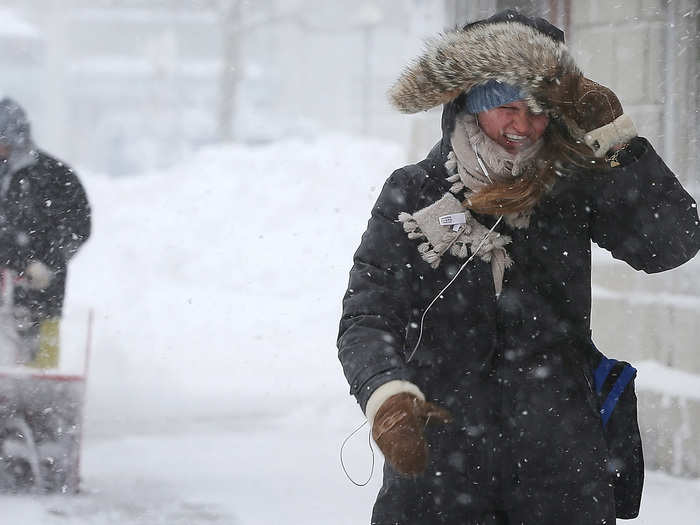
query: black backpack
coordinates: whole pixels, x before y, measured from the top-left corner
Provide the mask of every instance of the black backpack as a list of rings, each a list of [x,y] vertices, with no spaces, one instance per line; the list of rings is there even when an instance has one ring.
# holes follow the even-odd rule
[[[593,371],[594,385],[603,428],[608,447],[608,468],[613,473],[614,491],[617,518],[630,519],[638,517],[644,478],[644,466],[642,445],[637,416],[637,400],[634,387],[634,379],[638,371],[628,363],[608,358],[593,346],[600,358],[597,366]]]

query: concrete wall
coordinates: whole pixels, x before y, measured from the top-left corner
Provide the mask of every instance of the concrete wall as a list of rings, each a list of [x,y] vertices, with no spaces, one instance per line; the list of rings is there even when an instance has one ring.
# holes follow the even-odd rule
[[[637,125],[640,135],[647,137],[695,198],[700,197],[700,177],[697,154],[698,136],[698,1],[629,0],[614,3],[592,0],[572,3],[570,46],[577,61],[587,76],[614,89]],[[603,352],[636,363],[646,360],[656,361],[676,370],[700,375],[700,261],[695,260],[675,270],[657,275],[646,275],[613,260],[601,250],[596,256],[593,272],[594,304],[592,319],[596,340]],[[667,384],[665,392],[645,390],[644,379],[640,377],[639,392],[640,423],[649,467],[665,470],[677,475],[700,476],[700,399],[676,391],[674,384]]]
[[[131,173],[172,164],[198,143],[214,141],[217,87],[221,50],[218,20],[212,11],[199,8],[190,2],[121,0],[116,2],[73,0],[0,0],[0,7],[32,28],[35,34],[31,59],[9,57],[7,52],[0,53],[0,66],[11,73],[0,78],[0,90],[26,106],[38,144],[75,166],[112,174]],[[10,33],[2,44],[5,49],[26,50],[27,42]],[[6,20],[0,20],[0,33],[6,24]]]
[[[41,81],[30,80],[25,61],[12,66],[0,52],[0,67],[24,68],[10,79],[0,80],[0,89],[18,98],[27,108],[41,144],[73,163],[112,173],[136,173],[144,169],[177,161],[185,146],[215,141],[220,79],[223,63],[222,19],[214,1],[194,0],[64,0],[0,0],[0,8],[7,7],[36,28],[40,57],[35,69]],[[236,70],[240,81],[235,91],[234,139],[254,144],[291,136],[310,136],[330,130],[381,137],[411,145],[423,156],[439,136],[439,114],[431,120],[430,134],[415,131],[412,118],[400,115],[390,107],[385,94],[404,66],[422,50],[423,40],[446,27],[442,2],[427,0],[340,0],[331,3],[320,0],[261,0],[255,3],[243,2],[236,30],[240,51],[238,60],[229,67]],[[5,46],[14,49],[28,47],[16,39]]]
[[[700,173],[698,167],[698,23],[700,4],[699,0],[627,0],[612,2],[601,0],[574,1],[564,0],[481,0],[473,2],[446,0],[445,8],[453,24],[484,17],[506,7],[515,7],[525,14],[544,17],[567,29],[567,43],[578,64],[587,76],[613,89],[636,124],[640,134],[648,139],[695,197],[700,197]],[[656,275],[646,275],[612,259],[608,253],[594,247],[593,276],[594,301],[592,319],[594,337],[600,349],[610,356],[637,364],[652,361],[663,364],[668,382],[654,382],[653,390],[649,385],[658,369],[641,366],[638,382],[639,416],[648,467],[679,475],[700,477],[700,390],[694,395],[678,390],[673,379],[673,371],[685,371],[698,379],[691,384],[700,386],[700,260],[695,260],[675,270]]]
[[[698,437],[700,433],[700,420],[697,416],[700,408],[700,400],[651,390],[639,390],[638,395],[640,429],[642,434],[646,468],[665,471],[673,475],[687,477],[700,477],[700,447],[698,447]]]
[[[698,11],[700,4],[697,0],[628,0],[612,3],[599,0],[592,0],[585,2],[573,2],[569,43],[578,64],[589,77],[613,88],[622,101],[626,111],[632,115],[641,134],[649,138],[681,180],[697,186],[699,176],[697,151],[698,139]]]
[[[420,159],[440,136],[439,115],[428,117],[429,125],[422,127],[415,124],[425,120],[427,115],[405,116],[400,114],[389,105],[386,93],[405,65],[422,51],[424,39],[444,29],[445,17],[441,3],[427,0],[376,0],[366,1],[341,0],[331,3],[320,0],[293,2],[278,0],[278,11],[289,10],[297,3],[304,8],[299,17],[282,21],[273,28],[260,34],[268,43],[264,58],[267,62],[267,72],[274,72],[279,90],[268,108],[259,108],[287,121],[305,121],[310,125],[385,138],[409,145],[411,161]],[[263,49],[252,50],[252,60],[263,60]]]

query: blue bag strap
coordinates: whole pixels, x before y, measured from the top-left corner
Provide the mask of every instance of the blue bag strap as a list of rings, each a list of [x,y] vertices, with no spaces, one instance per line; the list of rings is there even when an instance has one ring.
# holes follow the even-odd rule
[[[594,378],[597,395],[601,393],[605,380],[613,367],[617,362],[617,360],[603,357],[600,363],[594,373]]]
[[[636,374],[637,370],[630,365],[626,365],[615,383],[602,406],[600,411],[603,425],[605,427],[621,395],[626,387]]]

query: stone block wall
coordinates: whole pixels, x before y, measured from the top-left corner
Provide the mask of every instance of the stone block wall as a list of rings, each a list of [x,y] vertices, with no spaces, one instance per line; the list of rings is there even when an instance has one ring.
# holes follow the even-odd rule
[[[635,122],[640,134],[648,139],[697,200],[700,196],[700,173],[698,167],[698,42],[699,0],[585,0],[481,0],[474,2],[445,0],[447,18],[455,23],[488,16],[503,8],[514,7],[527,15],[542,16],[565,28],[567,43],[577,63],[588,77],[613,89]],[[640,367],[638,382],[639,414],[648,468],[664,470],[675,475],[700,476],[700,387],[696,395],[674,388],[673,371],[692,374],[699,379],[691,385],[700,384],[700,258],[674,270],[656,275],[647,275],[613,259],[608,253],[594,247],[593,280],[594,299],[592,319],[594,338],[600,349],[611,357],[627,360]],[[646,364],[662,364],[667,383],[654,381],[660,369]],[[428,118],[415,126],[428,125]]]
[[[697,259],[675,270],[656,275],[646,275],[616,261],[601,250],[595,252],[593,271],[594,300],[592,322],[596,344],[608,355],[641,364],[638,382],[639,417],[648,467],[683,476],[700,477],[700,392],[679,391],[671,380],[664,382],[654,381],[660,369],[644,366],[648,362],[662,363],[667,371],[681,371],[699,378],[692,385],[700,385],[700,266]],[[698,128],[698,1],[629,0],[612,3],[600,0],[572,3],[570,46],[577,62],[587,76],[612,88],[636,123],[639,133],[647,138],[694,196],[700,198],[700,177],[697,160]]]

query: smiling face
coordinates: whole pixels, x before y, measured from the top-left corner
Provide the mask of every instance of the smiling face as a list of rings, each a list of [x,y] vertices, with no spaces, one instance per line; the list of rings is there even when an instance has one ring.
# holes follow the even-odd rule
[[[505,104],[477,114],[477,119],[480,127],[486,135],[512,154],[516,154],[536,142],[543,134],[548,124],[549,120],[545,114],[533,114],[524,100],[510,102]]]

